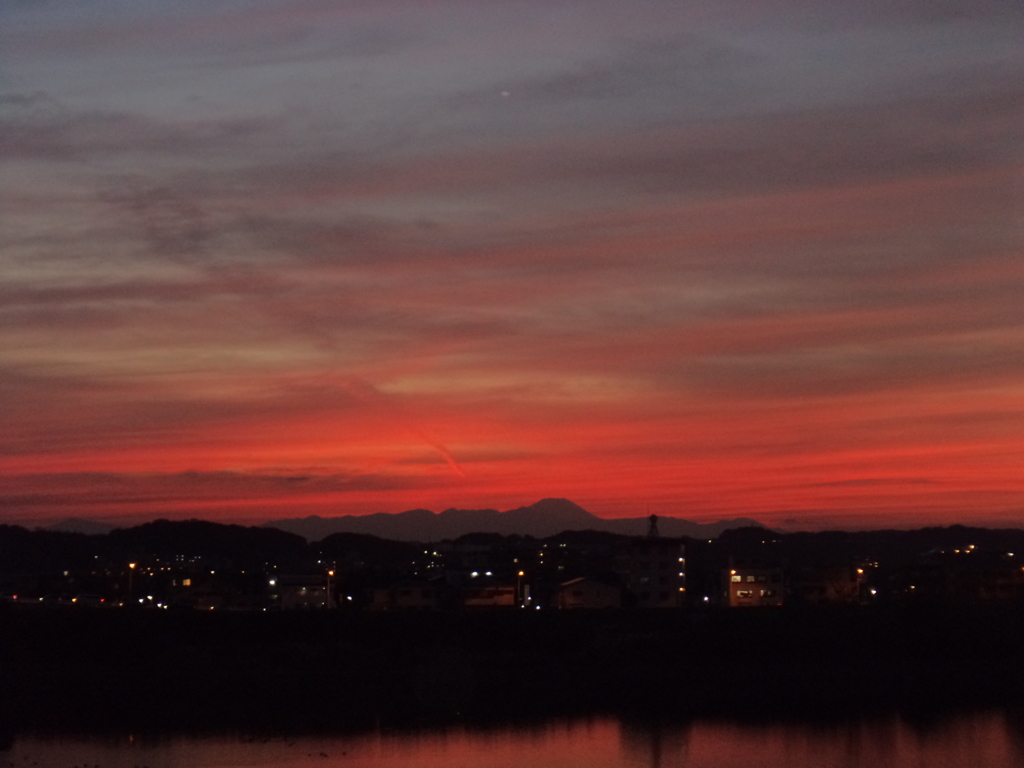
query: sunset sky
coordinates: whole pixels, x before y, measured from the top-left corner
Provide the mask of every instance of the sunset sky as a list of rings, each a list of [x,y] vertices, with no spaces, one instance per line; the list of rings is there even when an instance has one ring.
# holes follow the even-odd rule
[[[742,515],[788,529],[908,527],[930,524],[1024,525],[1024,4],[1017,0],[350,0],[5,0],[0,7],[0,522],[35,524],[71,516],[117,521],[193,517],[229,522],[449,507],[506,509],[563,496],[604,518],[662,514],[706,521]]]

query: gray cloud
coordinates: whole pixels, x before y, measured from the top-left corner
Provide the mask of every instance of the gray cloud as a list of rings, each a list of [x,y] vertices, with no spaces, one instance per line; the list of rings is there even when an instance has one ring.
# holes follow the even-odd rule
[[[0,160],[60,160],[91,161],[104,160],[113,155],[205,153],[213,149],[234,147],[265,130],[268,126],[263,121],[251,119],[200,120],[184,118],[180,121],[159,120],[128,112],[76,111],[43,92],[27,94],[7,94],[0,100]]]
[[[86,503],[88,484],[103,489],[96,498],[125,505],[132,495],[182,507],[192,495],[286,494],[293,487],[370,488],[375,481],[351,479],[338,466],[360,466],[353,440],[405,440],[339,382],[363,380],[418,416],[422,409],[444,424],[438,435],[459,459],[516,460],[528,469],[538,455],[617,461],[626,449],[595,445],[594,434],[634,445],[634,456],[653,466],[666,455],[701,461],[707,446],[679,436],[703,408],[721,417],[716,457],[833,452],[842,441],[880,451],[909,441],[945,441],[942,431],[1010,444],[1020,422],[1007,395],[1000,404],[978,405],[987,392],[1010,390],[1021,377],[1024,15],[1018,2],[18,3],[1,31],[6,81],[0,86],[0,450],[16,467],[60,453],[102,452],[104,462],[137,450],[153,454],[205,438],[241,450],[256,432],[282,442],[280,478],[273,473],[37,478],[9,492],[10,504]],[[856,426],[812,429],[799,419],[807,401],[855,407],[879,395],[910,403],[916,392],[955,403],[957,414],[866,412]],[[320,444],[325,419],[340,433],[332,466],[291,472],[295,444]],[[438,468],[421,439],[414,449],[379,449],[396,473]],[[394,478],[375,467],[351,478],[380,478],[380,490],[435,481]],[[730,408],[770,424],[748,432],[729,421]]]

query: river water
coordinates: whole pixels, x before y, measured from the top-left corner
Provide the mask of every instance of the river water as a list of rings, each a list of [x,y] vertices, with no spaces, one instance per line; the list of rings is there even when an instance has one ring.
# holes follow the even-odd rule
[[[129,735],[103,738],[53,737],[21,737],[0,754],[0,767],[33,768],[557,768],[905,768],[1024,768],[1024,728],[1002,711],[953,718],[920,726],[896,718],[818,726],[791,723],[758,726],[699,721],[682,725],[645,726],[609,718],[567,721],[534,727],[512,727],[475,730],[458,728],[421,732],[377,732],[359,735],[284,737],[218,736],[150,738]]]

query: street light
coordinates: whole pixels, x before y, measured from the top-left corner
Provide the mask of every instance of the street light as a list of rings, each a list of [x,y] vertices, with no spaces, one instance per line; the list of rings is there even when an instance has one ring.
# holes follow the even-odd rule
[[[129,566],[129,592],[128,599],[130,604],[133,597],[133,574],[137,564],[133,562],[128,564]]]
[[[519,571],[517,574],[517,582],[516,597],[518,606],[522,607],[523,602],[522,598],[521,585],[521,578],[525,575],[523,571]]]
[[[326,606],[329,610],[331,607],[331,579],[335,574],[334,570],[327,570],[327,583]]]

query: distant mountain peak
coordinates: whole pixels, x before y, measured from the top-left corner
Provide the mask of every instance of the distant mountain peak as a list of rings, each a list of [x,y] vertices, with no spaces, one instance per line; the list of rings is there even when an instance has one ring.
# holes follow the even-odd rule
[[[513,510],[509,510],[506,514],[526,510],[531,510],[548,513],[569,514],[574,514],[589,517],[595,517],[593,514],[568,499],[562,498],[549,497],[540,500],[531,505]]]
[[[544,538],[566,531],[592,530],[639,536],[646,535],[648,528],[648,517],[613,519],[599,518],[568,499],[548,497],[529,505],[509,510],[448,508],[439,513],[420,508],[392,514],[384,513],[330,517],[313,516],[302,519],[278,520],[265,525],[301,535],[310,541],[318,541],[337,533],[367,534],[388,540],[426,542],[454,539],[470,533],[530,536]],[[679,518],[665,516],[658,519],[661,535],[668,537],[689,536],[697,538],[713,538],[728,529],[761,524],[745,518],[705,524]]]

